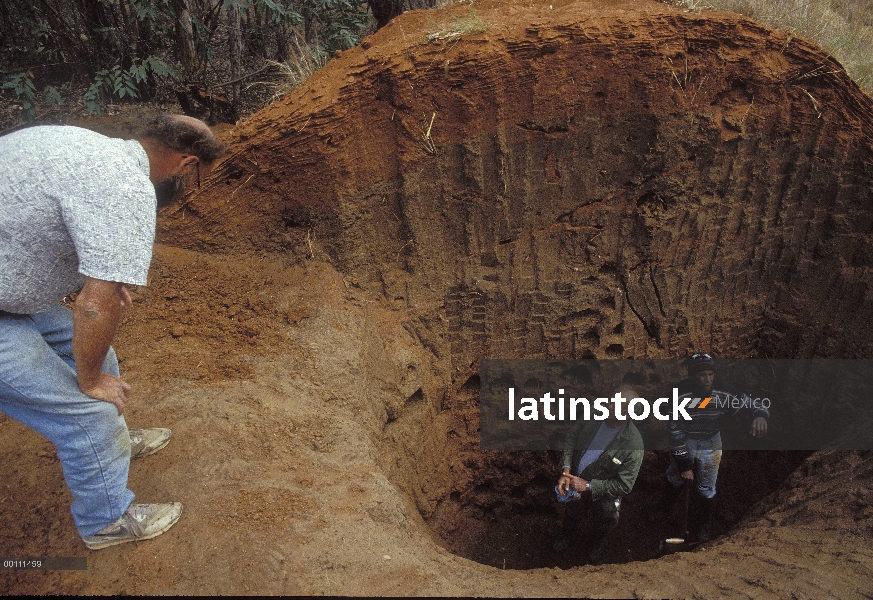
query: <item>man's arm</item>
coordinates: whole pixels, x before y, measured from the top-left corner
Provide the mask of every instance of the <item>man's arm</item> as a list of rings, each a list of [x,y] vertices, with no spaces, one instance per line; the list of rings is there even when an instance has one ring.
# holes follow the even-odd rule
[[[572,472],[572,461],[575,451],[576,442],[583,423],[584,422],[579,419],[568,432],[565,439],[562,461],[562,474],[559,479],[558,485],[563,495],[567,493],[571,487],[573,479]]]
[[[73,335],[72,346],[79,388],[84,393],[93,398],[113,403],[117,407],[119,415],[123,412],[130,386],[121,379],[101,371],[119,322],[122,308],[130,303],[130,295],[121,283],[107,281],[87,277],[85,284],[75,300],[73,319]]]
[[[729,393],[736,397],[739,403],[741,408],[735,411],[734,415],[747,419],[750,424],[750,428],[749,433],[755,437],[761,437],[767,433],[770,415],[769,410],[762,405],[760,398],[754,399],[747,393],[740,391],[725,383],[716,381]]]
[[[747,414],[751,424],[749,433],[755,437],[762,437],[767,433],[768,427],[768,421],[770,416],[769,412],[764,406],[760,404],[760,399],[752,399],[748,394],[743,394],[741,400],[748,404]]]

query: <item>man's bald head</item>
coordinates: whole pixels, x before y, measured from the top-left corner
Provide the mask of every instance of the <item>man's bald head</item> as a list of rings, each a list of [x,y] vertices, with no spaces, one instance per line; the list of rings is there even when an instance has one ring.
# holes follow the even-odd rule
[[[150,140],[158,143],[170,150],[198,157],[203,164],[210,165],[223,155],[225,151],[225,145],[216,139],[213,133],[205,123],[197,119],[183,115],[161,114],[147,120],[139,129],[135,137],[139,140]]]
[[[157,205],[159,209],[172,203],[181,198],[189,181],[196,175],[198,185],[201,176],[207,176],[217,160],[223,155],[225,148],[224,144],[217,140],[207,125],[198,119],[182,115],[162,114],[148,119],[139,127],[135,137],[141,143],[149,158],[150,177],[155,187]]]

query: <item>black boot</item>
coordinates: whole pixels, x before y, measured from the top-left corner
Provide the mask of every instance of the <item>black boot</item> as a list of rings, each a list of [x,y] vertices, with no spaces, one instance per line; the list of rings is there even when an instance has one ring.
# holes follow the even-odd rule
[[[562,553],[568,548],[576,533],[580,520],[566,516],[565,516],[560,534],[555,540],[552,547],[554,552],[558,553]]]
[[[683,490],[685,485],[684,483],[678,487],[673,485],[668,482],[667,487],[660,502],[651,508],[648,513],[648,519],[651,523],[662,521],[669,515],[672,508],[676,501],[679,497]]]
[[[586,557],[589,565],[598,565],[602,561],[605,551],[605,543],[606,533],[594,532],[586,547]]]
[[[707,542],[711,540],[712,536],[712,524],[715,511],[715,505],[716,499],[715,496],[711,498],[703,498],[703,523],[700,528],[698,534],[698,540],[701,542]]]

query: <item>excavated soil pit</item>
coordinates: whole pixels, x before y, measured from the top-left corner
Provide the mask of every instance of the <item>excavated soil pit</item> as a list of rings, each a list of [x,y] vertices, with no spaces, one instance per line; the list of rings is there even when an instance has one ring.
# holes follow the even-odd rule
[[[563,508],[556,500],[553,491],[561,457],[559,452],[479,451],[478,436],[466,433],[477,429],[478,377],[472,377],[460,390],[447,430],[442,423],[427,419],[406,424],[408,431],[431,441],[418,441],[423,448],[444,448],[444,454],[428,459],[440,466],[431,473],[416,473],[429,481],[429,490],[439,490],[436,495],[413,493],[423,517],[444,546],[457,555],[501,569],[571,568],[585,563],[582,548],[588,534],[584,524],[579,530],[578,545],[559,555],[550,549],[562,523]],[[754,508],[758,513],[772,508],[764,501],[810,455],[809,451],[725,451],[719,473],[719,511],[714,523],[714,539],[724,536]],[[668,520],[654,524],[647,522],[648,511],[663,493],[669,457],[666,451],[647,451],[635,488],[623,501],[619,526],[610,535],[604,563],[621,563],[650,560],[664,555],[659,550],[661,539],[674,536],[681,526],[684,503],[678,502]],[[391,455],[386,462],[406,464],[409,456],[397,446],[408,446],[403,433],[391,431],[386,449]],[[699,526],[699,501],[695,496],[690,505],[688,525],[693,537]],[[401,488],[415,488],[414,479],[406,476],[414,467],[410,464],[394,476]]]
[[[873,573],[871,458],[863,453],[818,453],[780,485],[804,455],[727,453],[719,476],[722,499],[716,542],[700,551],[652,560],[659,535],[642,517],[662,479],[666,456],[651,452],[609,544],[605,568],[536,571],[534,567],[579,565],[579,553],[555,559],[548,549],[561,517],[552,494],[557,458],[546,453],[486,453],[478,450],[478,362],[483,358],[677,358],[697,349],[732,358],[868,358],[873,356],[873,105],[832,58],[800,38],[725,12],[687,12],[648,0],[509,2],[487,1],[403,14],[352,51],[342,52],[296,91],[226,132],[232,152],[197,192],[159,217],[159,246],[148,289],[139,292],[116,345],[140,400],[129,409],[132,426],[173,425],[174,442],[163,452],[131,467],[137,495],[152,502],[184,498],[186,511],[178,526],[154,541],[88,553],[88,573],[15,574],[3,580],[12,592],[562,596],[570,587],[618,597],[764,596],[864,597]],[[0,421],[8,454],[2,544],[18,556],[81,555],[56,457],[13,423]]]
[[[554,457],[514,452],[491,461],[480,455],[480,464],[470,469],[477,484],[458,490],[442,500],[428,523],[452,552],[480,563],[506,569],[571,568],[585,563],[582,550],[587,534],[584,524],[578,535],[578,545],[561,554],[554,553],[550,547],[560,529],[563,510],[554,499]],[[720,510],[714,524],[714,539],[729,534],[734,525],[747,515],[751,509],[766,510],[770,506],[757,504],[779,487],[810,453],[806,452],[738,452],[725,454],[719,476]],[[623,501],[620,524],[609,536],[604,563],[620,563],[660,558],[659,543],[681,527],[683,506],[680,500],[665,523],[651,524],[646,517],[648,509],[658,500],[663,489],[663,475],[669,460],[665,453],[647,453],[635,490]],[[691,506],[688,524],[693,533],[699,525],[699,507],[695,501]],[[534,477],[523,469],[537,466]]]
[[[728,13],[687,13],[652,2],[590,2],[536,4],[462,3],[436,13],[409,12],[327,66],[306,87],[243,122],[233,131],[234,152],[200,193],[162,222],[168,243],[225,251],[253,247],[330,259],[349,290],[372,294],[395,316],[417,348],[416,380],[403,398],[387,399],[381,437],[383,468],[452,552],[497,568],[518,569],[579,564],[579,553],[555,559],[549,548],[561,517],[552,496],[557,457],[546,454],[478,452],[477,371],[481,358],[668,358],[703,349],[724,357],[862,357],[872,355],[870,297],[873,169],[871,103],[831,57],[804,41]],[[803,461],[805,453],[736,453],[727,453],[720,476],[721,510],[715,533],[722,536]],[[651,559],[664,533],[642,517],[660,488],[667,458],[649,452],[636,491],[628,497],[606,558],[614,563]]]

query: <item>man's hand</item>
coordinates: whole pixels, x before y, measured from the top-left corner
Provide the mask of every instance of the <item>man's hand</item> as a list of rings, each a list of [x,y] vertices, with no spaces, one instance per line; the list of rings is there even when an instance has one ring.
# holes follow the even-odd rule
[[[127,393],[132,387],[120,378],[104,372],[101,372],[98,377],[97,384],[93,387],[86,389],[80,388],[82,392],[91,397],[100,400],[113,403],[116,407],[119,415],[122,415],[127,401]]]
[[[588,482],[584,478],[574,476],[568,473],[561,474],[558,484],[558,488],[562,495],[566,495],[571,490],[582,492],[586,491],[586,489]]]
[[[102,366],[105,360],[119,322],[122,308],[131,303],[131,298],[125,287],[120,283],[107,281],[86,277],[86,281],[75,302],[73,320],[74,327],[72,345],[78,383],[81,391],[87,395],[96,399],[113,403],[122,415],[130,386],[119,378],[102,371]]]
[[[761,437],[766,434],[768,429],[768,425],[767,421],[764,417],[760,416],[754,419],[751,425],[750,433],[755,437]]]
[[[587,491],[588,485],[588,481],[579,477],[573,477],[573,482],[569,486],[578,492],[582,492]]]
[[[568,491],[569,493],[572,477],[568,472],[562,474],[559,480],[558,484],[558,488],[562,495],[567,495]]]
[[[689,469],[689,470],[682,472],[681,475],[682,479],[689,481],[693,481],[694,479],[694,475],[693,470]]]

